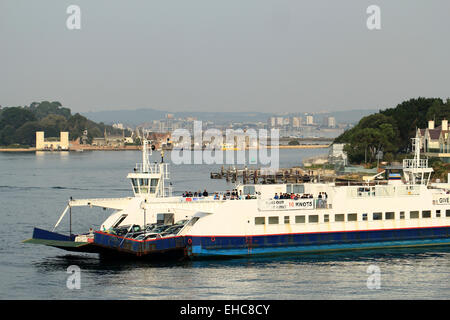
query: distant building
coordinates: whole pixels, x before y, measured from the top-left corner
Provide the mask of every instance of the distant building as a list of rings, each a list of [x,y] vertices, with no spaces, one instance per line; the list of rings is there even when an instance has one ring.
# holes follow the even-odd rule
[[[108,135],[105,128],[104,137],[102,138],[93,138],[92,145],[92,146],[111,147],[115,147],[115,148],[124,146],[127,141],[128,144],[130,140],[124,135],[124,131],[123,130],[122,135]]]
[[[123,129],[122,130],[124,129],[124,125],[121,123],[115,123],[117,124],[113,124],[112,127],[119,129]]]
[[[329,128],[335,128],[336,126],[336,121],[334,117],[325,117],[323,121],[323,125]]]
[[[276,126],[276,118],[274,117],[270,117],[268,120],[268,127],[271,128],[272,128]]]
[[[306,125],[313,125],[314,123],[314,119],[312,115],[307,115],[306,118]]]
[[[427,129],[417,129],[416,135],[420,140],[421,148],[426,156],[432,156],[441,158],[444,162],[450,162],[450,128],[448,124],[448,120],[443,119],[440,127],[435,127],[435,124],[433,120],[429,120]]]
[[[300,117],[292,117],[292,126],[293,128],[297,128],[301,127],[302,123],[302,118]]]
[[[49,138],[45,139],[45,135],[43,131],[37,131],[36,134],[36,150],[61,151],[65,151],[69,150],[69,132],[60,132],[60,136],[59,140],[56,138]]]
[[[284,121],[283,117],[276,117],[276,126],[283,126],[284,122]]]
[[[277,117],[270,117],[268,120],[268,124],[269,128],[278,128],[283,126],[284,125],[289,125],[290,120],[289,118]]]

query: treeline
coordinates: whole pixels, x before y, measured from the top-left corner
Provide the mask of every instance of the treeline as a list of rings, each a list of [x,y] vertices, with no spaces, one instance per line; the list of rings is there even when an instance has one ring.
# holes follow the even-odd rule
[[[379,151],[383,151],[384,161],[391,161],[400,155],[411,151],[411,138],[415,137],[417,128],[427,128],[428,124],[428,120],[435,120],[435,126],[439,126],[443,119],[450,119],[450,98],[445,101],[439,98],[426,98],[418,97],[401,103],[394,108],[387,109],[375,114],[367,116],[361,119],[357,125],[351,129],[346,131],[335,139],[335,143],[347,143],[344,149],[347,153],[351,163],[363,163],[374,162]]]
[[[103,137],[105,128],[108,134],[122,134],[122,130],[114,128],[103,123],[96,123],[77,113],[72,116],[70,108],[62,107],[61,103],[56,101],[52,102],[46,101],[41,102],[33,102],[29,106],[7,107],[0,109],[0,145],[7,146],[17,144],[25,146],[31,146],[35,145],[35,131],[45,131],[45,137],[59,137],[61,131],[69,131],[69,140],[74,140],[82,136],[84,130],[88,129],[88,142],[91,142],[94,137]],[[124,134],[129,135],[129,131]]]

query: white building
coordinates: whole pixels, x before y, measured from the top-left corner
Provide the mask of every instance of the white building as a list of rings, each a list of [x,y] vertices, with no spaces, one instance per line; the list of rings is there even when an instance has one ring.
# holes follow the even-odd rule
[[[69,150],[69,132],[60,132],[60,137],[58,141],[57,138],[51,138],[45,139],[43,131],[37,131],[36,134],[36,150],[60,151],[65,151]]]
[[[293,128],[297,128],[301,127],[302,122],[302,118],[300,117],[292,117],[292,126]]]
[[[330,128],[335,128],[336,126],[336,121],[334,117],[326,117],[326,126]]]
[[[306,118],[306,125],[313,125],[314,123],[314,119],[312,115],[307,115]]]

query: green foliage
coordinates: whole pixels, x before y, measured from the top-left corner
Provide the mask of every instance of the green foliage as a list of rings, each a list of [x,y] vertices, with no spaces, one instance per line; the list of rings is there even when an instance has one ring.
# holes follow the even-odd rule
[[[433,98],[419,98],[415,99],[411,99],[400,104],[395,108],[387,109],[375,114],[362,118],[358,124],[335,139],[335,143],[347,143],[344,149],[348,154],[350,162],[354,163],[369,162],[376,160],[376,155],[379,151],[383,151],[385,155],[385,160],[393,159],[400,153],[409,152],[411,144],[411,138],[415,136],[417,128],[427,128],[427,120],[436,120],[438,124],[443,119],[450,119],[450,102],[449,98],[445,103],[441,99]]]
[[[34,113],[38,120],[40,120],[48,116],[49,115],[60,115],[64,117],[65,119],[69,119],[71,115],[71,112],[69,108],[66,108],[62,107],[61,103],[56,101],[54,102],[44,101],[40,103],[34,102],[29,106],[30,110]]]
[[[296,145],[300,145],[300,144],[298,140],[293,140],[289,141],[288,145],[292,146]]]
[[[446,181],[448,172],[450,172],[450,163],[445,163],[439,158],[433,157],[429,159],[429,164],[433,169],[432,178],[433,180],[438,179],[442,182]],[[450,180],[446,182],[450,183]]]
[[[10,107],[1,110],[3,111],[0,113],[0,131],[7,126],[12,126],[15,130],[19,127],[24,123],[28,121],[35,121],[36,119],[35,115],[31,111],[26,108],[20,107]]]

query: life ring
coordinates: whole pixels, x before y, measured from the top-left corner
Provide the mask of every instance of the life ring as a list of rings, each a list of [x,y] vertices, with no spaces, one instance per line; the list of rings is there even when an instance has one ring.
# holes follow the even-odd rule
[[[190,246],[192,244],[192,240],[190,237],[187,241]]]
[[[211,237],[211,241],[214,242],[215,242],[215,237]]]

